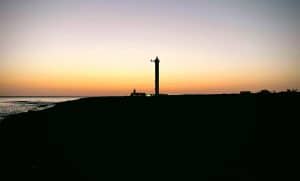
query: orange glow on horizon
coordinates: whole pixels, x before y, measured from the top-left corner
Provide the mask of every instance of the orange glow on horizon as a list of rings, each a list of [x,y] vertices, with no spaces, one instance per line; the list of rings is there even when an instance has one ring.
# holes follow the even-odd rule
[[[140,91],[144,91],[152,94],[154,90],[154,73],[149,71],[148,73],[140,75],[133,74],[121,72],[112,72],[94,73],[90,72],[85,74],[81,72],[77,74],[68,73],[50,74],[49,72],[39,73],[34,73],[25,75],[17,76],[16,72],[12,72],[0,73],[0,75],[5,78],[0,80],[1,90],[0,94],[9,95],[23,95],[58,96],[66,95],[73,96],[90,96],[113,95],[128,95],[134,88]],[[280,87],[280,85],[288,84],[278,78],[278,82],[275,84],[267,80],[259,79],[260,77],[254,75],[250,77],[242,74],[239,75],[231,74],[226,75],[209,73],[201,74],[194,74],[194,79],[189,80],[182,74],[178,73],[176,74],[172,73],[164,74],[162,71],[161,82],[161,92],[170,94],[187,93],[235,93],[244,90],[258,91],[264,88],[264,86],[274,88],[274,90],[286,90],[284,86]],[[152,69],[150,64],[150,69]],[[9,90],[14,90],[13,92]]]

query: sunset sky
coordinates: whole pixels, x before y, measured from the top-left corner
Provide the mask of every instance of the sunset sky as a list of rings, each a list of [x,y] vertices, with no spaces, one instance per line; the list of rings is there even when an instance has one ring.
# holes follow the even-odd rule
[[[300,89],[300,1],[294,0],[0,0],[0,96],[75,96],[128,95],[134,87],[139,91],[154,93],[154,64],[149,61],[159,55],[161,62],[160,66],[161,72],[161,92],[172,94],[185,93],[229,93],[244,90],[256,91],[266,89],[279,91],[293,88]]]

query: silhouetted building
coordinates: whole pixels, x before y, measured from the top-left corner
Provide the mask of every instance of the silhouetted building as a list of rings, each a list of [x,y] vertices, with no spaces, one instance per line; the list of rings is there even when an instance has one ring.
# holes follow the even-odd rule
[[[136,90],[135,88],[131,94],[131,96],[146,96],[146,93],[142,92],[136,92]]]
[[[240,94],[243,95],[250,95],[251,93],[251,91],[240,91]]]
[[[155,63],[155,95],[158,96],[159,94],[159,65],[160,61],[158,57],[157,56],[155,60],[152,60],[150,61]]]

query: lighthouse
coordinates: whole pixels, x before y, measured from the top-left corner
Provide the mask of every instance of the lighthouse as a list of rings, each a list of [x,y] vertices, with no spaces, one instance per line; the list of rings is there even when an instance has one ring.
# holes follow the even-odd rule
[[[155,63],[155,96],[159,96],[159,65],[160,61],[158,57],[158,55],[155,60],[152,60],[150,61]]]

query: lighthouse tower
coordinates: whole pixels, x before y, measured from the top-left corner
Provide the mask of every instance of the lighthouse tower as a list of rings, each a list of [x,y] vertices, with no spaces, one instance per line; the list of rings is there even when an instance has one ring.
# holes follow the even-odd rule
[[[159,96],[159,65],[160,61],[158,57],[157,56],[155,60],[152,60],[150,61],[155,63],[155,96]]]

